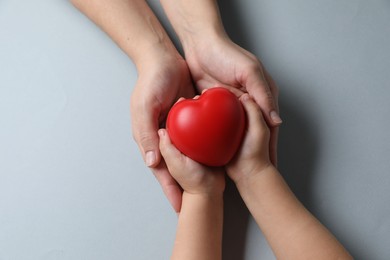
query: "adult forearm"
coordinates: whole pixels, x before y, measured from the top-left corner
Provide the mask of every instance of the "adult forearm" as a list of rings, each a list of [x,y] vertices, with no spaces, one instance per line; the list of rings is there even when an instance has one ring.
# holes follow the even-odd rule
[[[227,37],[221,20],[217,2],[216,0],[160,0],[161,3],[171,23],[179,37],[185,50],[195,44],[199,40],[207,38],[220,37]]]
[[[222,249],[222,237],[223,215],[223,194],[213,195],[197,195],[185,193],[184,191],[183,196],[182,208],[179,217],[176,238],[172,255],[172,259],[185,259],[189,260],[193,259],[216,260],[221,259]]]
[[[163,28],[147,4],[145,0],[70,0],[74,5],[107,33],[117,44],[135,63],[137,67],[144,62],[151,61],[155,53],[177,53],[171,41]]]
[[[278,259],[350,259],[349,254],[330,232],[309,212],[305,208],[297,199],[291,191],[277,170],[273,167],[270,167],[259,174],[248,179],[241,180],[237,185],[240,193],[245,202],[268,241]]]

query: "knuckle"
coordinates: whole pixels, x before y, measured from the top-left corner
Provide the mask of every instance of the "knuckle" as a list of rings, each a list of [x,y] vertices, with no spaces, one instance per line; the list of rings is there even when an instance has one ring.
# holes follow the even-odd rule
[[[253,74],[260,75],[262,74],[262,70],[260,64],[260,62],[256,59],[254,60],[252,60],[247,66],[248,71]]]
[[[142,131],[144,132],[139,132],[138,136],[137,137],[139,138],[137,138],[139,142],[140,143],[144,145],[148,145],[148,144],[152,143],[152,139],[153,139],[150,135],[150,133],[146,132]]]
[[[148,132],[143,131],[139,131],[135,130],[137,131],[133,131],[133,138],[139,146],[143,148],[144,150],[148,150],[154,146],[154,139],[152,135]]]
[[[270,89],[268,88],[266,88],[265,91],[264,99],[266,104],[270,107],[275,107],[275,100],[273,95]]]

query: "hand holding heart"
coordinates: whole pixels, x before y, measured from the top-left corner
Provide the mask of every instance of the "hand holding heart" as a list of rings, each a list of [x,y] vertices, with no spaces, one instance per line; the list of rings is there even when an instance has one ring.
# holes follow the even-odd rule
[[[165,129],[160,129],[158,133],[160,138],[160,150],[170,173],[179,184],[184,191],[193,194],[205,194],[207,195],[220,194],[224,191],[225,185],[225,179],[224,170],[221,168],[212,168],[201,164],[182,154],[171,142],[169,135]]]
[[[199,98],[189,99],[180,99],[171,109],[168,115],[167,122],[167,130],[161,128],[158,132],[160,139],[160,150],[170,173],[185,191],[192,194],[221,194],[225,187],[224,169],[215,167],[208,167],[205,165],[214,166],[222,166],[228,163],[234,155],[240,144],[245,130],[245,114],[240,102],[235,95],[225,88],[213,88],[203,93]]]
[[[247,126],[245,136],[240,147],[235,156],[226,167],[226,171],[228,175],[236,184],[243,179],[249,180],[253,175],[260,174],[266,169],[273,166],[268,148],[270,143],[270,131],[259,107],[255,101],[246,94],[245,94],[240,98],[247,116]]]
[[[221,97],[219,89],[210,89],[198,99],[194,100],[182,100],[175,104],[168,117],[170,121],[166,123],[175,128],[168,131],[162,129],[159,130],[160,142],[160,149],[170,172],[173,176],[185,190],[198,191],[222,190],[224,185],[221,175],[221,169],[217,168],[207,167],[191,159],[178,150],[172,142],[173,136],[177,135],[178,141],[183,141],[184,148],[189,156],[196,157],[198,151],[192,151],[185,147],[186,143],[186,139],[180,140],[181,136],[180,130],[186,129],[185,127],[181,129],[175,129],[181,120],[176,117],[180,117],[182,110],[188,106],[193,109],[198,109],[199,116],[208,111],[201,111],[205,108],[203,103],[211,97],[230,100],[234,104],[229,96]],[[251,174],[258,173],[263,169],[271,165],[268,146],[269,148],[270,131],[263,117],[259,106],[250,98],[248,94],[244,94],[239,101],[235,96],[234,98],[238,103],[237,110],[247,113],[246,131],[238,135],[240,147],[229,147],[229,140],[226,141],[228,144],[224,149],[234,149],[233,159],[227,164],[226,169],[230,177],[236,182],[243,178],[250,177]],[[200,129],[210,129],[205,126],[197,126],[196,123],[200,124],[204,123],[203,119],[196,122],[194,113],[188,113],[193,117],[188,117],[181,118],[186,124],[187,120],[194,119],[193,126]],[[209,153],[207,149],[213,149],[212,144],[208,143],[204,144],[206,141],[213,142],[212,138],[211,140],[199,140],[199,145],[196,149],[202,149],[202,144],[205,153]],[[240,121],[240,115],[235,120],[245,125],[245,121]],[[239,134],[241,129],[238,124],[235,128]],[[227,154],[222,152],[224,154],[219,159],[223,158]],[[220,127],[216,121],[216,128]],[[228,133],[232,129],[227,129]],[[170,131],[172,136],[168,136]],[[215,102],[211,104],[216,104],[219,102]],[[181,145],[180,149],[184,149]]]
[[[245,114],[240,102],[234,94],[225,88],[217,87],[204,92],[198,99],[180,100],[172,107],[168,115],[167,122],[167,129],[173,144],[183,153],[194,160],[209,166],[224,166],[231,160],[241,143],[245,128]]]
[[[260,108],[267,123],[271,130],[270,145],[269,147],[271,159],[274,165],[277,165],[277,150],[278,128],[282,121],[278,115],[279,111],[278,106],[278,88],[271,76],[261,62],[256,56],[234,43],[227,37],[222,36],[217,38],[207,37],[200,37],[191,41],[184,47],[186,60],[192,76],[193,80],[199,91],[218,85],[228,88],[238,94],[248,93],[253,98]]]

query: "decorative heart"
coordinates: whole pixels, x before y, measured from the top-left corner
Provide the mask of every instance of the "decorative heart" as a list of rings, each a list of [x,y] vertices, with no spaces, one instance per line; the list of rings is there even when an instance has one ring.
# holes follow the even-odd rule
[[[225,88],[219,87],[209,89],[205,92],[197,99],[187,99],[177,102],[171,109],[167,118],[167,130],[173,144],[184,154],[194,160],[209,166],[222,166],[228,163],[232,158],[241,144],[245,129],[245,113],[240,102],[234,94]]]

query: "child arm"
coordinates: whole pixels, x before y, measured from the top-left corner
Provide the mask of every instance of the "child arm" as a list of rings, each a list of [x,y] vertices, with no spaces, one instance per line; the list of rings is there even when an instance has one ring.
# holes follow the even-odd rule
[[[269,131],[258,107],[247,95],[242,98],[244,107],[247,113],[249,127],[242,147],[234,161],[227,167],[227,172],[235,183],[244,201],[266,238],[278,259],[352,259],[350,255],[330,232],[302,205],[289,188],[278,171],[270,162],[268,153],[269,137]]]
[[[178,222],[176,236],[171,260],[172,259],[184,259],[193,260],[203,259],[217,260],[222,258],[222,237],[223,215],[223,193],[225,185],[225,179],[223,170],[219,169],[208,168],[195,162],[182,154],[172,145],[166,130],[159,130],[160,144],[160,150],[171,174],[183,189],[183,194],[181,210],[178,216]]]
[[[175,242],[171,259],[182,259],[195,260],[199,259],[212,260],[221,259],[222,245],[222,223],[223,217],[222,194],[216,195],[206,196],[184,192],[181,212],[179,214],[177,230]]]
[[[278,259],[352,259],[350,255],[331,233],[301,204],[291,191],[277,170],[272,166],[258,173],[250,179],[244,180],[237,184],[238,189],[242,197],[272,248],[275,254]]]

